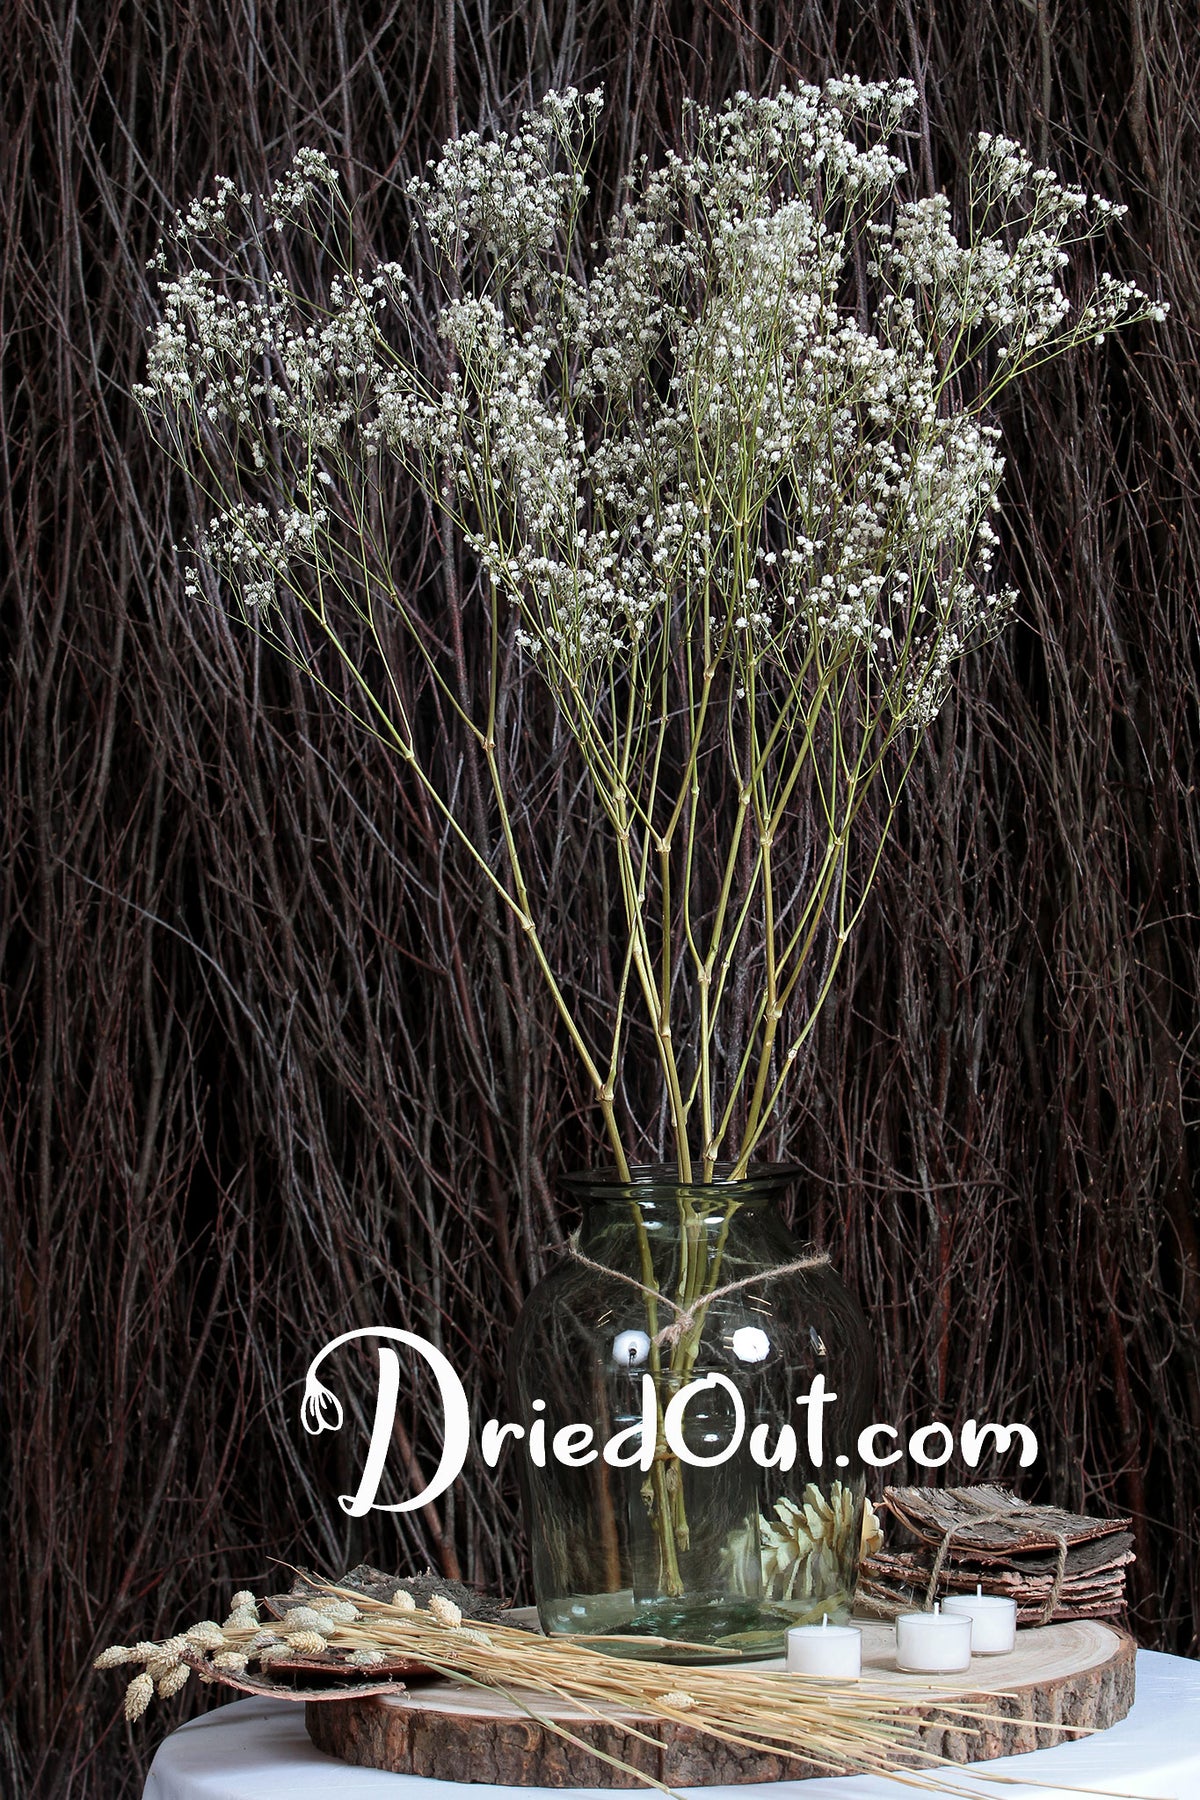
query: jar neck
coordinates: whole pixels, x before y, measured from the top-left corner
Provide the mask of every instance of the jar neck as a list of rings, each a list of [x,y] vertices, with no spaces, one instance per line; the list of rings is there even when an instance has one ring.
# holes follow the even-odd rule
[[[798,1170],[761,1164],[750,1168],[743,1180],[718,1179],[706,1184],[680,1182],[671,1167],[634,1168],[628,1181],[608,1174],[567,1177],[562,1184],[569,1196],[583,1207],[580,1247],[615,1234],[643,1233],[658,1239],[690,1233],[712,1238],[729,1229],[735,1221],[774,1219],[784,1195],[797,1178]]]

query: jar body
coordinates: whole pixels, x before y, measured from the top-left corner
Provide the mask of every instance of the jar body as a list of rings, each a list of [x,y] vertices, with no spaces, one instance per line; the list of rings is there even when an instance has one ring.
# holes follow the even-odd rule
[[[510,1380],[514,1417],[531,1432],[520,1458],[537,1609],[547,1632],[612,1634],[617,1653],[638,1655],[638,1638],[664,1637],[734,1656],[777,1656],[791,1624],[849,1617],[859,1556],[866,1477],[856,1444],[872,1407],[875,1361],[863,1315],[826,1260],[805,1253],[777,1211],[791,1172],[757,1169],[745,1181],[684,1186],[657,1169],[635,1170],[629,1182],[582,1179],[567,1184],[584,1205],[584,1223],[570,1254],[529,1296],[513,1334]]]

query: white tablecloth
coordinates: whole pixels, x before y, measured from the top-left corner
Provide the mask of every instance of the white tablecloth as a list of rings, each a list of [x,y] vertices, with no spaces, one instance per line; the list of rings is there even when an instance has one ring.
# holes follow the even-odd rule
[[[352,1767],[316,1751],[305,1733],[302,1704],[274,1699],[249,1699],[223,1706],[182,1726],[159,1746],[144,1789],[144,1800],[484,1800],[547,1795],[551,1790],[516,1789],[437,1781]],[[1081,1788],[1167,1800],[1200,1800],[1200,1662],[1145,1651],[1137,1653],[1137,1701],[1126,1719],[1105,1732],[1023,1756],[996,1760],[953,1773],[955,1788],[971,1787],[994,1800],[1059,1800]],[[911,1800],[919,1790],[885,1778],[851,1776],[802,1782],[682,1790],[698,1800]],[[1009,1785],[970,1781],[973,1772],[1003,1775]],[[612,1800],[611,1790],[574,1790]]]

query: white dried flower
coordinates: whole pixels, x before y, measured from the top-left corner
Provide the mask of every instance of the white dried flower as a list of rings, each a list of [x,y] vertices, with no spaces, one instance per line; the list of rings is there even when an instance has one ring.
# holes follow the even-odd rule
[[[236,1612],[246,1610],[257,1612],[258,1603],[253,1593],[247,1590],[240,1590],[234,1593],[231,1602],[231,1611]]]
[[[386,1660],[384,1652],[374,1649],[357,1649],[352,1651],[348,1659],[349,1663],[354,1666],[365,1667],[374,1666]]]
[[[202,1652],[222,1649],[225,1645],[225,1638],[220,1626],[215,1621],[205,1620],[190,1627],[184,1635],[188,1644],[192,1647]]]
[[[469,1642],[481,1647],[492,1647],[493,1639],[483,1630],[472,1626],[462,1625],[458,1629],[457,1635],[459,1640]]]
[[[235,1608],[223,1622],[222,1629],[227,1632],[231,1630],[254,1630],[258,1624],[258,1614],[256,1608]]]
[[[160,1697],[167,1698],[179,1691],[190,1679],[191,1669],[185,1663],[178,1663],[156,1680],[156,1692]]]
[[[130,1660],[146,1662],[155,1658],[160,1654],[161,1646],[156,1642],[142,1640],[135,1644],[130,1651]]]
[[[397,1589],[394,1593],[390,1603],[392,1608],[403,1613],[412,1613],[418,1610],[415,1598],[409,1590],[403,1589]]]
[[[884,1537],[881,1522],[871,1500],[868,1496],[864,1502],[864,1508],[862,1526],[861,1559],[867,1559],[883,1547]]]
[[[295,1632],[289,1632],[285,1640],[288,1648],[298,1654],[315,1655],[324,1653],[327,1648],[325,1639],[320,1632],[313,1630],[302,1630]]]
[[[446,1596],[435,1593],[429,1599],[428,1610],[435,1620],[444,1627],[453,1628],[461,1624],[463,1615],[460,1608]]]
[[[348,1600],[336,1600],[322,1601],[321,1610],[326,1617],[338,1623],[350,1623],[359,1620],[361,1615],[357,1607]]]
[[[660,1705],[676,1710],[686,1711],[694,1709],[697,1704],[695,1697],[689,1693],[679,1690],[672,1690],[657,1696],[657,1700]]]
[[[101,1652],[94,1661],[92,1667],[97,1670],[109,1669],[135,1660],[131,1649],[120,1645],[113,1645]]]
[[[143,1672],[132,1680],[127,1687],[124,1702],[124,1716],[130,1722],[136,1721],[144,1714],[154,1694],[154,1683],[150,1676]]]
[[[814,1482],[806,1485],[801,1503],[784,1497],[775,1504],[775,1518],[759,1518],[763,1587],[768,1596],[785,1599],[822,1597],[836,1593],[843,1587],[856,1529],[861,1533],[855,1489],[835,1478],[826,1495]]]
[[[324,1611],[320,1611],[310,1606],[300,1606],[285,1613],[281,1628],[287,1635],[297,1630],[306,1630],[318,1632],[327,1636],[332,1634],[335,1628],[333,1622]]]
[[[214,1655],[211,1660],[214,1668],[220,1669],[233,1673],[242,1673],[247,1666],[248,1659],[247,1655],[234,1651],[226,1651]]]

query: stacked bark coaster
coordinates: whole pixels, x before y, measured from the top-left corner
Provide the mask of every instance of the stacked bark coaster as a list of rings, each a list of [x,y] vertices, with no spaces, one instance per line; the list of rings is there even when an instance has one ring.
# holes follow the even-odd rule
[[[902,1527],[905,1542],[879,1550],[861,1565],[857,1605],[878,1617],[890,1617],[942,1595],[982,1590],[1016,1599],[1020,1625],[1040,1625],[1062,1620],[1114,1618],[1125,1610],[1125,1569],[1134,1559],[1129,1518],[1097,1519],[1046,1506],[1026,1506],[1009,1490],[990,1485],[942,1489],[887,1487],[879,1511]]]

